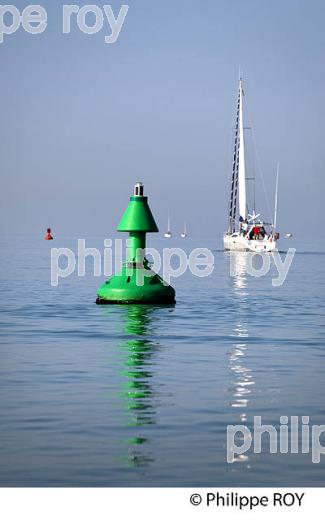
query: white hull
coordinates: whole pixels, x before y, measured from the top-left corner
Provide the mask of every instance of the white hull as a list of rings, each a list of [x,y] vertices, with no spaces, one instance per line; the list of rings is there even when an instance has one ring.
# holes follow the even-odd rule
[[[245,236],[235,233],[233,234],[224,234],[223,238],[225,250],[234,251],[250,251],[258,253],[265,252],[271,252],[277,250],[276,245],[276,240],[272,237],[266,237],[263,239],[251,240]]]
[[[171,238],[172,235],[171,232],[166,232],[164,235],[165,238]]]

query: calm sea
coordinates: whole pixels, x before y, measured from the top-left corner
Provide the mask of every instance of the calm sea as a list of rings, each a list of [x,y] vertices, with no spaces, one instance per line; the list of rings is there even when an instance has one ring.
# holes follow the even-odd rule
[[[220,250],[217,241],[171,240],[167,246],[208,247],[214,250],[215,266],[213,274],[207,278],[198,278],[189,273],[173,282],[177,292],[177,305],[168,307],[150,306],[95,306],[96,289],[106,279],[92,277],[90,261],[84,279],[73,275],[63,280],[54,289],[50,284],[50,247],[76,247],[76,238],[63,239],[52,242],[21,238],[3,238],[0,252],[1,274],[0,417],[0,486],[318,486],[325,485],[325,455],[319,464],[312,463],[312,454],[268,454],[268,434],[262,436],[262,454],[250,451],[227,464],[227,425],[245,425],[252,430],[254,416],[261,416],[262,423],[279,427],[280,416],[310,416],[310,425],[325,424],[325,408],[324,251],[283,239],[282,248],[293,246],[298,250],[284,286],[272,287],[275,268],[265,277],[254,278],[247,274],[242,256],[238,255],[238,268],[236,277],[229,276],[229,256]],[[87,240],[87,245],[103,249],[103,240]],[[158,246],[167,245],[161,238]]]

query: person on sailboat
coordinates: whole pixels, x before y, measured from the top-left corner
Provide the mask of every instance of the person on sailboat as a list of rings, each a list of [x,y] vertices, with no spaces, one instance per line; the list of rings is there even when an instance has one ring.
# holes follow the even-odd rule
[[[248,224],[247,219],[246,219],[242,221],[241,225],[241,229],[243,236],[246,236],[248,228]]]
[[[258,239],[260,228],[259,226],[255,224],[252,231],[253,231],[253,239],[256,240]]]
[[[239,219],[239,233],[244,235],[243,225],[244,221],[244,219],[240,214]]]

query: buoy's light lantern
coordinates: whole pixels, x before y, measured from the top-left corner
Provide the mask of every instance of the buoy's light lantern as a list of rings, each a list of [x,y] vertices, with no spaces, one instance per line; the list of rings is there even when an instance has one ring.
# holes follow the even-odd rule
[[[143,196],[144,190],[143,184],[141,182],[137,182],[135,185],[134,190],[134,196]]]
[[[96,304],[131,304],[135,303],[170,304],[175,303],[175,290],[169,285],[165,284],[161,277],[156,273],[150,269],[149,264],[145,257],[144,253],[146,245],[146,232],[158,232],[158,228],[150,209],[147,199],[144,195],[144,188],[142,182],[137,182],[134,187],[134,193],[130,198],[129,204],[122,217],[117,228],[118,232],[129,232],[128,258],[121,270],[118,274],[108,279],[98,290]],[[145,273],[139,273],[139,270],[145,270]],[[138,283],[141,279],[141,285]]]

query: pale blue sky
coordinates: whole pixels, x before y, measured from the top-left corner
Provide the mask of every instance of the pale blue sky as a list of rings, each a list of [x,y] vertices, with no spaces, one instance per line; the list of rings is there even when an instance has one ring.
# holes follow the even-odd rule
[[[111,235],[126,205],[134,183],[142,179],[161,232],[165,227],[169,207],[174,228],[180,229],[184,217],[193,236],[218,236],[226,227],[231,155],[231,130],[237,90],[238,66],[243,70],[246,95],[257,142],[260,160],[272,205],[276,162],[281,164],[279,207],[279,228],[284,232],[304,233],[311,228],[315,234],[318,219],[322,228],[325,154],[324,137],[324,32],[325,4],[324,0],[207,0],[203,2],[188,0],[129,1],[130,8],[117,43],[110,45],[104,43],[105,31],[93,36],[86,36],[76,29],[69,35],[62,35],[62,2],[39,1],[48,10],[49,26],[41,36],[31,36],[21,31],[6,37],[0,48],[2,79],[0,84],[1,104],[1,230],[12,233],[16,231],[39,234],[50,224],[58,235]],[[116,13],[122,4],[110,1]],[[29,2],[15,1],[17,7],[25,7]]]

